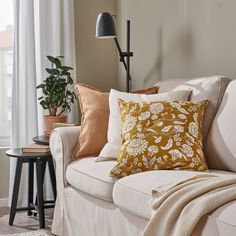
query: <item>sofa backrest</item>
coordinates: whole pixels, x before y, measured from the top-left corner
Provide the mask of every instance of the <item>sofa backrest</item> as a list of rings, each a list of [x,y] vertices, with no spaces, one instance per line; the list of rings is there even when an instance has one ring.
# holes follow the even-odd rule
[[[231,81],[226,90],[223,99],[213,122],[207,139],[206,148],[208,159],[208,164],[209,168],[214,169],[226,170],[236,172],[236,80]]]
[[[227,100],[227,106],[229,110],[232,105],[228,104],[227,97],[231,96],[231,100],[234,94],[231,87],[234,86],[235,92],[234,101],[232,100],[231,103],[234,102],[235,106],[234,107],[236,108],[236,87],[235,82],[230,82],[230,79],[222,76],[212,76],[210,77],[205,77],[193,79],[178,79],[166,80],[158,82],[157,84],[160,88],[160,93],[172,90],[187,89],[192,89],[191,101],[201,101],[205,99],[208,100],[208,105],[205,112],[204,116],[203,129],[203,147],[208,165],[210,169],[217,169],[235,171],[236,173],[236,144],[232,145],[235,149],[231,150],[228,146],[229,133],[225,132],[224,127],[226,124],[229,129],[229,124],[233,125],[232,120],[234,116],[236,121],[236,109],[231,118],[227,115],[227,112],[224,107]],[[224,96],[227,87],[230,83],[227,94]],[[234,139],[233,133],[231,133],[231,143]],[[235,160],[235,164],[231,166],[230,164]],[[227,157],[223,154],[228,152]],[[217,113],[217,119],[214,119]],[[235,127],[235,134],[236,132],[236,125]],[[228,120],[227,119],[231,119],[231,122]],[[224,99],[222,103],[223,96]],[[217,110],[221,107],[219,111]],[[219,120],[221,121],[219,125]],[[227,138],[223,136],[227,136]]]
[[[160,87],[160,93],[172,90],[192,89],[191,100],[196,102],[204,100],[208,100],[208,105],[204,115],[203,132],[203,143],[205,144],[212,122],[214,118],[222,100],[225,90],[231,80],[225,77],[221,76],[213,76],[209,77],[204,77],[192,79],[174,79],[161,81],[156,84]]]

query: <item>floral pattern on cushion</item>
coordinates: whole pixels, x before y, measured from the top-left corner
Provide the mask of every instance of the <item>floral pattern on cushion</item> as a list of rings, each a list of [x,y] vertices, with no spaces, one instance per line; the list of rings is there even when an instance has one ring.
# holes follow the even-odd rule
[[[122,129],[121,131],[122,143],[117,163],[110,172],[111,176],[116,177],[123,177],[128,175],[151,170],[171,169],[192,170],[202,171],[208,169],[204,159],[204,155],[202,147],[202,124],[204,112],[208,102],[204,101],[198,103],[186,101],[160,101],[148,103],[132,102],[126,102],[120,99],[118,100],[121,111]]]

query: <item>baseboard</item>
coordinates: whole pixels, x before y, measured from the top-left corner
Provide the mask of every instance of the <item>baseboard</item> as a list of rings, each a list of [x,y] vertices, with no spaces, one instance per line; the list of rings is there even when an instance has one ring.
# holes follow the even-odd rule
[[[0,198],[0,207],[8,207],[8,198]]]

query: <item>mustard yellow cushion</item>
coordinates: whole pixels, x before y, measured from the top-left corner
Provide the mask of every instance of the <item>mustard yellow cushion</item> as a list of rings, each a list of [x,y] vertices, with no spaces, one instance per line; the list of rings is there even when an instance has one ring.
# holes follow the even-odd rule
[[[132,174],[151,170],[170,169],[177,169],[196,170],[200,171],[208,169],[204,159],[204,155],[202,147],[202,123],[204,111],[207,105],[207,100],[197,103],[189,101],[163,101],[147,103],[127,102],[119,99],[119,105],[121,110],[122,128],[121,134],[122,138],[122,144],[117,163],[110,172],[111,176],[116,177],[123,177]]]

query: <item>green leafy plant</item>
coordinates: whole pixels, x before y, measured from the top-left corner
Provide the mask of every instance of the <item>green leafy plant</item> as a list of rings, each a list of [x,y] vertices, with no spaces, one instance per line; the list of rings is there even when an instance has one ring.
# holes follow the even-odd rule
[[[70,72],[74,68],[62,65],[60,57],[47,56],[48,59],[52,64],[51,68],[46,68],[48,76],[41,84],[36,87],[38,89],[42,89],[43,96],[39,97],[40,104],[44,109],[49,111],[49,115],[54,116],[59,116],[66,111],[71,112],[71,106],[74,102],[76,98],[72,85],[73,85],[73,80]]]

